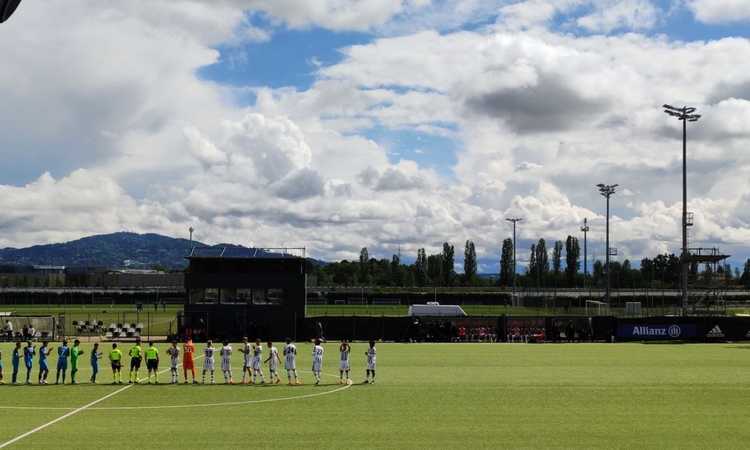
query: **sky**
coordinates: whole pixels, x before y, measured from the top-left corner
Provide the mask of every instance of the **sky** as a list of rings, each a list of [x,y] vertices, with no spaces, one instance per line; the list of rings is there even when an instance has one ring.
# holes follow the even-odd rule
[[[585,217],[590,222],[589,255],[603,256],[605,203],[595,187],[597,183],[620,184],[611,202],[611,239],[621,261],[680,250],[682,125],[662,112],[661,104],[692,105],[703,118],[688,128],[688,208],[696,217],[690,232],[690,247],[718,247],[738,265],[750,256],[750,7],[748,0],[150,0],[105,3],[100,0],[37,0],[24,2],[0,32],[0,247],[62,242],[93,234],[121,231],[152,232],[185,237],[192,225],[196,239],[210,243],[228,242],[261,247],[305,247],[313,257],[328,260],[356,258],[364,246],[372,257],[387,258],[399,251],[408,262],[420,247],[437,253],[445,240],[455,245],[459,272],[466,239],[476,242],[480,272],[496,272],[502,240],[512,235],[505,217],[523,217],[518,229],[519,265],[525,264],[530,244],[540,238],[552,241],[578,236]]]

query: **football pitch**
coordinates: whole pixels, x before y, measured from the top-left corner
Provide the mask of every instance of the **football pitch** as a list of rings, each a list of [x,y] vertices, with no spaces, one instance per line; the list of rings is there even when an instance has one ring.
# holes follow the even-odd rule
[[[300,367],[305,385],[224,385],[220,369],[216,373],[217,385],[170,385],[165,344],[161,344],[161,385],[112,385],[109,364],[102,360],[99,384],[91,386],[88,353],[83,356],[78,380],[85,383],[75,386],[9,386],[11,344],[1,344],[6,384],[0,387],[0,448],[238,448],[589,448],[747,448],[750,437],[750,345],[726,344],[695,345],[653,344],[378,344],[377,383],[363,386],[366,344],[354,343],[352,353],[353,385],[338,385],[338,343],[325,344],[324,385],[312,386],[310,344],[298,343]],[[241,355],[235,350],[233,364],[235,381],[240,380]],[[56,358],[52,355],[50,379],[54,382]],[[37,362],[35,358],[32,380],[36,382]],[[205,345],[196,344],[198,355]]]

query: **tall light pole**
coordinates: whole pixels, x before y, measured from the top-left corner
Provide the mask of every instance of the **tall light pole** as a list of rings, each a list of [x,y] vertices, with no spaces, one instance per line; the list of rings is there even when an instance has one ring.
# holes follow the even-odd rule
[[[606,279],[606,301],[608,308],[610,305],[610,256],[611,253],[609,241],[609,228],[610,206],[610,198],[616,191],[618,184],[611,185],[597,184],[600,194],[606,198],[606,255],[605,259]]]
[[[190,247],[189,251],[192,255],[193,245],[193,235],[194,229],[191,225],[189,228],[189,232],[190,238],[189,237],[190,243]]]
[[[697,122],[702,115],[694,114],[697,108],[684,106],[679,108],[666,104],[663,105],[665,113],[683,122],[683,158],[682,173],[683,177],[682,184],[682,249],[680,261],[681,261],[681,282],[683,315],[687,315],[688,303],[688,261],[689,257],[688,253],[687,232],[687,168],[686,164],[687,148],[687,122]]]
[[[584,279],[583,288],[586,289],[587,279],[587,234],[590,229],[587,223],[587,217],[584,220],[584,225],[580,229],[584,235]]]
[[[516,284],[516,266],[517,262],[516,257],[516,226],[517,222],[520,222],[524,219],[520,218],[513,217],[511,218],[506,218],[506,221],[513,223],[513,268],[512,285],[513,291],[515,294]]]

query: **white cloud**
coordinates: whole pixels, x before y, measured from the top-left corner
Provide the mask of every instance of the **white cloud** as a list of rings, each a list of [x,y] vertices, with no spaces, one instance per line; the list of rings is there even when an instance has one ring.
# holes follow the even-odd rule
[[[687,5],[693,12],[697,20],[706,23],[712,24],[733,23],[750,21],[750,4],[745,0],[688,0]]]
[[[659,18],[659,11],[650,0],[608,0],[597,2],[595,11],[576,20],[577,25],[590,31],[597,32],[609,32],[616,29],[626,29],[639,30],[652,28],[657,22]]]

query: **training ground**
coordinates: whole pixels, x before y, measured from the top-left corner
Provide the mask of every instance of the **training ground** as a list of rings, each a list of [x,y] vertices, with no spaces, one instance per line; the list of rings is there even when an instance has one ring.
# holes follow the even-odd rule
[[[365,344],[355,343],[352,351],[353,385],[338,385],[338,343],[327,343],[326,347],[324,386],[311,385],[310,344],[298,344],[304,386],[241,386],[209,385],[112,386],[109,365],[103,360],[99,386],[86,383],[90,374],[88,356],[84,354],[79,386],[0,386],[0,448],[125,448],[152,449],[175,448],[468,448],[746,448],[750,439],[750,345],[704,344],[379,344],[377,384],[363,386]],[[6,384],[10,378],[10,344],[1,344]],[[160,382],[170,381],[163,346]],[[236,382],[240,377],[240,354],[236,350],[233,367]],[[217,384],[224,381],[217,369]],[[54,381],[54,356],[50,378]]]

